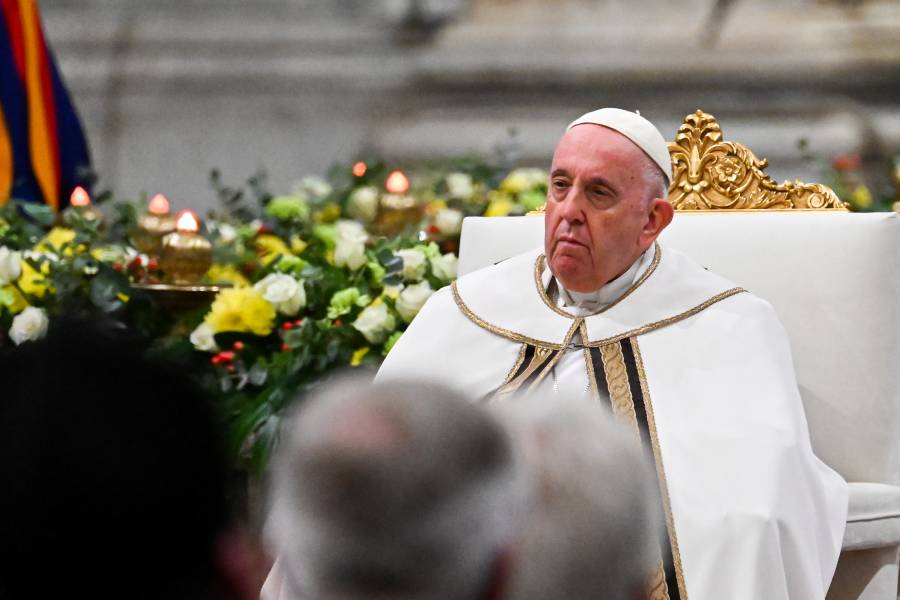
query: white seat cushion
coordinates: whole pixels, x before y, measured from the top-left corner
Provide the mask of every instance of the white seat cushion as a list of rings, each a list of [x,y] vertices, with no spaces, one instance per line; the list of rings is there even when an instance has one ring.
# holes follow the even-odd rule
[[[850,492],[848,518],[842,546],[843,550],[860,550],[900,545],[900,487],[874,483],[849,483]]]

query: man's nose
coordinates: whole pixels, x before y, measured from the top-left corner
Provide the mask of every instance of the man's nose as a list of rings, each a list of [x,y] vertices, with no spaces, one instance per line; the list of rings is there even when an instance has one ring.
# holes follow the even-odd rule
[[[572,186],[563,202],[562,209],[562,216],[567,222],[574,223],[582,223],[585,221],[584,206],[584,196],[579,186]]]

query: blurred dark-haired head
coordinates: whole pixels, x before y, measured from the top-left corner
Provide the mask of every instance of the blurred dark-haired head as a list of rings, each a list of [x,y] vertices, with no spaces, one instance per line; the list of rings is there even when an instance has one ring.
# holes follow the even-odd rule
[[[226,500],[226,473],[215,420],[209,402],[184,374],[145,359],[141,344],[90,324],[63,319],[52,323],[45,339],[20,345],[0,360],[0,591],[0,599],[84,594],[92,597],[191,598],[220,597],[215,556],[217,541],[229,524],[229,511]]]

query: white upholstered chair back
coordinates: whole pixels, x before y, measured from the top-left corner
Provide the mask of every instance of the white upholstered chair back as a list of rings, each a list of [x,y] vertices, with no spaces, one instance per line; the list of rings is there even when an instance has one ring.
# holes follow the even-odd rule
[[[661,244],[683,251],[704,266],[772,303],[787,330],[814,447],[819,457],[849,480],[900,484],[900,214],[888,213],[859,214],[823,211],[698,212],[679,212],[660,238]],[[543,244],[543,217],[466,218],[462,230],[459,272],[460,276]]]

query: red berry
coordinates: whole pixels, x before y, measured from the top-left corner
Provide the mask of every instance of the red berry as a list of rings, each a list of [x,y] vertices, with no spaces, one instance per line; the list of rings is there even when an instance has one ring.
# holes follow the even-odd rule
[[[235,356],[234,352],[228,351],[221,351],[218,356],[220,357],[223,362],[229,362],[233,361]]]
[[[112,264],[112,268],[116,271],[122,272],[121,271],[123,270],[123,266],[122,264],[117,262]]]
[[[158,261],[156,259],[150,258],[147,265],[148,270],[153,271],[155,271],[159,269]]]
[[[285,343],[282,343],[281,347],[281,351],[284,352],[288,352],[292,349]]]
[[[218,355],[216,355],[211,358],[211,362],[213,365],[217,365],[221,363],[223,359]]]
[[[440,229],[434,224],[430,224],[427,229],[428,233],[435,234],[440,233]]]
[[[235,341],[232,347],[236,351],[242,351],[244,348],[244,343],[240,341]]]
[[[302,318],[295,321],[294,320],[294,325],[295,327],[299,327],[303,324],[304,320]]]
[[[281,326],[283,330],[291,330],[293,327],[293,323],[289,322],[290,321],[285,321]]]
[[[131,262],[132,267],[133,266],[137,266],[139,267],[143,265],[143,261],[141,256],[136,256]]]
[[[341,319],[335,319],[333,323],[334,326],[336,327],[340,327],[342,326],[342,322]]]

